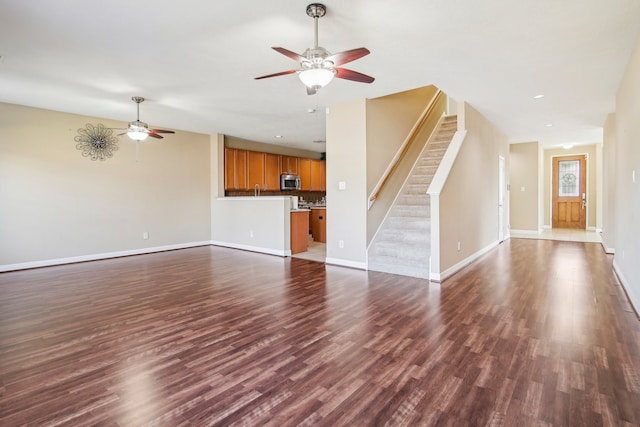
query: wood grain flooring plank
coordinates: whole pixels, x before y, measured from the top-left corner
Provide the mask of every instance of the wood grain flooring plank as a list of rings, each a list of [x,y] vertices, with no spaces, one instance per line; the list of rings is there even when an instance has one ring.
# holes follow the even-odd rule
[[[145,425],[195,426],[210,425],[417,426],[640,425],[640,326],[611,267],[611,260],[597,244],[510,239],[441,284],[393,275],[342,268],[304,260],[276,257],[211,246],[0,274],[0,425],[140,426]]]

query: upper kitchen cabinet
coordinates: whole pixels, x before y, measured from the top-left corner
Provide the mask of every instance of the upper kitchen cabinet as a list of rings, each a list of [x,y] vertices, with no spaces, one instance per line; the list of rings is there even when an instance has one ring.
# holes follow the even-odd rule
[[[263,189],[265,190],[276,191],[280,190],[280,182],[281,160],[281,156],[273,154],[266,153],[265,155],[264,172],[264,184]]]
[[[301,181],[301,190],[306,191],[326,191],[325,176],[325,161],[305,158],[299,158],[299,174]]]
[[[311,191],[326,191],[326,180],[325,176],[326,172],[326,165],[325,161],[321,160],[311,160]]]
[[[275,154],[266,153],[260,152],[248,151],[247,158],[247,184],[249,190],[256,189],[258,185],[260,190],[279,191],[280,187],[279,183],[280,179],[280,156]]]
[[[248,163],[247,172],[248,182],[247,182],[249,190],[258,188],[260,189],[264,189],[265,175],[265,157],[266,153],[249,151],[247,157],[247,165]]]
[[[289,174],[298,175],[299,173],[299,157],[283,156],[281,158],[281,172],[285,174]]]
[[[300,177],[301,187],[300,185],[300,190],[305,191],[309,191],[311,188],[311,159],[305,158],[299,158],[299,169],[298,174]]]
[[[244,150],[229,148],[225,148],[224,158],[225,172],[225,190],[247,190],[247,152]]]

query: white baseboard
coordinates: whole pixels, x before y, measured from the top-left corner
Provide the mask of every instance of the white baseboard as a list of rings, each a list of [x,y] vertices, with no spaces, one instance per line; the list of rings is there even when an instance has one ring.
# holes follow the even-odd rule
[[[498,246],[499,242],[496,241],[485,247],[481,249],[470,256],[466,258],[447,269],[441,273],[430,273],[429,280],[437,282],[441,282],[443,281],[487,253]]]
[[[633,291],[631,285],[622,272],[620,268],[615,259],[613,261],[613,268],[627,295],[637,315],[640,315],[640,296],[636,295]]]
[[[202,242],[196,242],[137,249],[105,253],[85,255],[81,256],[62,258],[12,264],[0,265],[0,272],[12,271],[66,264],[98,260],[144,254],[202,246],[210,245],[211,241],[204,241]]]
[[[615,248],[609,247],[607,246],[605,241],[602,238],[601,240],[601,244],[606,254],[611,254],[611,255],[615,254]]]
[[[284,257],[291,256],[291,250],[281,250],[269,248],[259,247],[247,245],[218,241],[211,241],[212,245],[225,247],[230,248],[262,253]]]
[[[587,226],[586,229],[588,231],[597,231],[596,227],[591,226]]]
[[[543,225],[540,228],[542,229],[540,230],[549,229],[553,228],[549,225]]]
[[[340,266],[353,268],[357,269],[366,270],[367,268],[366,264],[367,263],[350,261],[342,259],[332,258],[327,257],[325,260],[325,264],[335,265]]]

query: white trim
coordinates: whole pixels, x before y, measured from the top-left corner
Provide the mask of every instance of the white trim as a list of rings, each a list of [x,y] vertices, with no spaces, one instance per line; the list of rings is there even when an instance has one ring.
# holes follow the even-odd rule
[[[354,268],[356,269],[367,270],[367,266],[366,263],[360,262],[351,261],[335,258],[331,258],[327,257],[325,260],[325,264],[346,267]]]
[[[636,314],[640,314],[640,296],[634,294],[631,285],[625,277],[615,259],[613,261],[613,269],[622,286],[626,292],[628,298],[636,313]]]
[[[586,229],[588,231],[597,231],[596,227],[592,226],[587,226]]]
[[[43,267],[83,262],[101,260],[105,259],[146,254],[181,249],[210,245],[212,241],[204,241],[200,242],[195,242],[146,248],[96,254],[87,255],[72,257],[45,260],[12,264],[0,265],[0,272],[14,271],[19,270]]]
[[[468,265],[475,261],[499,245],[498,240],[485,247],[481,249],[470,256],[459,262],[446,270],[440,274],[435,273],[431,273],[429,278],[433,281],[439,282],[443,281],[457,272]]]
[[[457,157],[459,151],[466,136],[467,132],[466,130],[458,130],[454,135],[438,167],[427,192],[431,196],[440,194],[444,186]]]
[[[232,243],[214,240],[210,243],[215,246],[220,246],[229,248],[261,253],[272,255],[280,256],[284,257],[291,256],[291,250],[280,250],[254,246],[241,244]]]
[[[607,247],[606,243],[603,241],[601,241],[601,244],[606,254],[615,255],[615,248],[611,248]]]
[[[553,228],[549,225],[542,225],[541,229],[543,230],[545,229],[549,229]]]

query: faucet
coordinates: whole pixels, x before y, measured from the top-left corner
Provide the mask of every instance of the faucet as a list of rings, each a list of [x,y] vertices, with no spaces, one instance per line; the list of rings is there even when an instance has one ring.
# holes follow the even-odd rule
[[[260,186],[259,184],[255,184],[254,189],[254,197],[259,197],[260,195]]]

